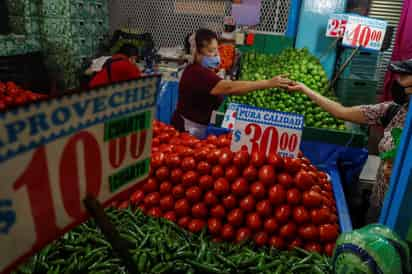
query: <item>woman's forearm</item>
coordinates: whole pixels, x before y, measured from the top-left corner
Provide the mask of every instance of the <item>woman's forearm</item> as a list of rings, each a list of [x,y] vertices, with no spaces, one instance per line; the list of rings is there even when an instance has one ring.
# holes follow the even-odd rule
[[[252,91],[270,88],[270,83],[268,80],[254,81],[235,81],[221,80],[212,91],[211,94],[216,95],[243,95],[248,93]]]

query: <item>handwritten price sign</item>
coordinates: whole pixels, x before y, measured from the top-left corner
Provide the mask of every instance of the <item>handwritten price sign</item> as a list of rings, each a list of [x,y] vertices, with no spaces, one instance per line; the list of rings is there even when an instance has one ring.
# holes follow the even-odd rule
[[[238,109],[233,137],[231,147],[232,151],[237,151],[241,149],[247,149],[250,153],[255,152],[263,153],[267,155],[271,153],[277,153],[283,156],[296,157],[300,147],[301,137],[305,118],[301,115],[280,112],[240,105]]]
[[[160,81],[160,77],[148,77],[80,94],[72,95],[9,112],[0,115],[0,172],[1,176],[0,197],[0,271],[8,272],[22,260],[35,252],[70,229],[88,219],[82,201],[88,195],[96,198],[106,205],[119,196],[125,194],[135,185],[146,178],[149,172],[152,131],[151,127],[155,106],[156,95]]]
[[[339,37],[343,37],[345,32],[348,18],[348,16],[344,14],[332,14],[329,19],[327,28],[326,32],[326,36],[329,37],[335,37],[335,38]]]
[[[342,43],[344,46],[351,47],[360,47],[364,49],[374,50],[379,51],[382,47],[383,42],[385,37],[387,26],[387,22],[380,20],[359,16],[348,16],[348,20],[345,32]]]

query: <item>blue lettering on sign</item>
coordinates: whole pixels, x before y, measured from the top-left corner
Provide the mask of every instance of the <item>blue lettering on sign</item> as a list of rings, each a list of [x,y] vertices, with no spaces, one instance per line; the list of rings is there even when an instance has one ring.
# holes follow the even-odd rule
[[[0,200],[0,234],[8,234],[15,223],[16,221],[16,216],[15,212],[12,208],[12,201],[10,200]]]
[[[79,118],[82,118],[85,114],[89,104],[90,104],[91,100],[89,99],[84,101],[78,102],[77,102],[74,104],[72,106],[75,112]]]
[[[242,135],[240,130],[238,130],[234,133],[235,141],[235,142],[239,142],[241,138],[241,134]]]
[[[105,97],[98,97],[94,99],[94,110],[93,112],[94,114],[105,111],[106,109],[106,107],[105,102],[107,97],[103,96]]]
[[[54,125],[62,125],[66,123],[70,118],[71,117],[71,113],[68,107],[63,107],[56,109],[57,110],[52,113],[51,119]]]
[[[112,95],[109,100],[109,104],[111,108],[115,108],[121,106],[124,102],[123,103],[116,100],[116,98],[121,97],[124,95],[120,92],[119,92],[112,94]]]

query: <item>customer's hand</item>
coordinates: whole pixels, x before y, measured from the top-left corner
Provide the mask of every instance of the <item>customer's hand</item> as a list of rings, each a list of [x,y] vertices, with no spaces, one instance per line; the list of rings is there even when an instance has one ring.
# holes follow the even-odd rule
[[[309,89],[306,85],[300,82],[292,81],[292,83],[288,86],[288,90],[290,91],[294,91],[303,92],[308,89]]]
[[[268,81],[271,88],[279,88],[288,89],[288,86],[292,84],[293,82],[293,81],[286,78],[286,75],[278,75],[280,76],[276,76],[269,80]]]
[[[384,178],[387,183],[389,183],[392,171],[393,165],[393,164],[392,160],[386,160],[384,163],[383,170]]]

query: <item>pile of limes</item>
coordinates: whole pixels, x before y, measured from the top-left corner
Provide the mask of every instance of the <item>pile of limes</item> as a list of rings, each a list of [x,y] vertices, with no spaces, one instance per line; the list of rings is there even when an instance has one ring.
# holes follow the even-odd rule
[[[302,82],[315,91],[333,100],[337,100],[328,89],[328,78],[322,66],[317,58],[311,54],[306,48],[300,49],[290,49],[284,50],[280,55],[271,55],[255,53],[246,53],[243,57],[241,73],[241,80],[262,80],[269,79],[277,75],[287,74],[290,79],[297,81]],[[305,126],[341,130],[345,130],[344,122],[336,119],[316,105],[305,95],[298,92],[291,92],[275,89],[269,89],[267,90],[262,90],[243,96],[229,96],[228,103],[233,102],[286,112],[298,113],[305,116]]]

